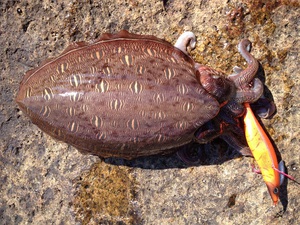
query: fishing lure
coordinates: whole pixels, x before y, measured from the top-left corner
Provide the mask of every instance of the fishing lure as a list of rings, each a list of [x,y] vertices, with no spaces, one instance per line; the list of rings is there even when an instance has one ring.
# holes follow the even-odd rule
[[[244,103],[246,111],[244,118],[245,133],[246,139],[253,156],[257,163],[259,167],[260,171],[267,186],[268,190],[275,205],[277,204],[279,198],[279,194],[280,178],[278,170],[278,163],[275,151],[273,146],[270,141],[270,140],[259,123],[252,111],[249,103]]]
[[[270,140],[262,127],[256,118],[251,108],[249,103],[243,103],[246,110],[244,117],[245,134],[248,145],[259,167],[260,171],[267,186],[270,195],[275,205],[277,205],[279,198],[279,192],[280,186],[283,182],[284,178],[287,177],[297,183],[293,177],[285,173],[284,165],[283,161],[278,162],[275,150]]]

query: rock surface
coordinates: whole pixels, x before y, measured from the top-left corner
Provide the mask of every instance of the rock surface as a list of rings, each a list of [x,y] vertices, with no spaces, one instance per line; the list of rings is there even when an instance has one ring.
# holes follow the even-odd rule
[[[48,58],[58,55],[73,41],[93,40],[105,32],[116,32],[122,29],[141,34],[151,34],[174,43],[179,35],[186,30],[193,31],[198,38],[198,44],[192,55],[199,62],[230,73],[234,65],[244,66],[244,61],[237,52],[236,45],[241,38],[248,37],[253,43],[253,54],[261,63],[265,69],[267,86],[277,106],[277,114],[270,120],[262,120],[286,163],[289,173],[300,180],[300,112],[299,40],[300,24],[300,6],[297,0],[268,1],[258,0],[227,1],[223,0],[202,1],[122,0],[84,1],[18,1],[3,0],[0,4],[0,43],[3,50],[0,53],[1,82],[0,87],[0,130],[1,136],[0,151],[0,224],[224,224],[300,224],[300,186],[293,182],[285,182],[281,191],[281,203],[276,207],[272,207],[272,202],[261,177],[251,172],[250,165],[254,160],[247,158],[228,159],[229,148],[223,143],[212,143],[212,149],[220,148],[223,153],[209,152],[210,160],[198,166],[186,166],[173,155],[164,157],[156,156],[129,162],[119,159],[101,161],[98,157],[80,154],[76,149],[53,139],[40,131],[18,108],[14,100],[23,74]]]

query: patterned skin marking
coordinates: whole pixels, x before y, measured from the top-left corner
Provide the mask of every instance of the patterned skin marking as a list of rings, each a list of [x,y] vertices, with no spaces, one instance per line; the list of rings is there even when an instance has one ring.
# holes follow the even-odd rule
[[[75,112],[76,112],[75,108],[71,107],[69,107],[66,109],[66,113],[71,117],[75,116]]]
[[[50,107],[55,110],[59,110],[61,105],[57,104],[55,104],[54,107]]]
[[[156,93],[153,95],[153,99],[155,103],[159,104],[163,102],[164,102],[165,98],[164,94],[162,93]]]
[[[57,71],[59,74],[63,74],[68,68],[69,64],[66,62],[64,63],[63,63],[58,66],[57,67]]]
[[[43,98],[47,101],[51,100],[53,98],[53,94],[52,89],[47,87],[47,88],[44,89],[43,94]]]
[[[62,133],[61,129],[57,128],[54,128],[51,133],[59,137],[62,137]]]
[[[130,119],[129,121],[128,119],[127,126],[128,127],[133,130],[135,130],[139,128],[139,121],[136,119]]]
[[[181,129],[182,130],[186,129],[187,126],[188,128],[188,123],[185,121],[180,121],[175,124],[176,129]]]
[[[136,95],[135,98],[132,99],[135,99],[135,102],[143,102],[143,100],[140,95]]]
[[[161,111],[157,112],[154,112],[154,118],[156,119],[160,119],[161,120],[166,118],[167,117],[165,112]]]
[[[102,50],[99,50],[91,53],[91,57],[94,59],[96,59],[100,60],[104,55],[104,54]]]
[[[83,94],[78,92],[74,92],[70,93],[70,99],[72,102],[76,102],[80,100]]]
[[[175,77],[176,73],[175,75],[175,70],[171,68],[166,68],[165,70],[164,68],[164,73],[165,77],[169,80]]]
[[[77,74],[73,75],[70,77],[70,82],[71,86],[76,87],[78,87],[80,85],[81,81],[81,75]]]
[[[32,97],[31,96],[32,92],[32,88],[30,87],[29,86],[26,90],[26,98]]]
[[[107,136],[106,132],[98,132],[96,136],[97,139],[100,140],[104,140],[108,137]]]
[[[80,106],[80,110],[84,111],[82,112],[87,112],[89,110],[89,106],[87,104],[83,104]]]
[[[180,98],[182,98],[178,95],[172,97],[172,101],[177,102],[177,103],[180,102]]]
[[[48,106],[43,106],[40,112],[40,114],[47,118],[48,117],[49,117],[51,112],[51,108]]]
[[[57,82],[56,81],[56,79],[54,75],[52,75],[51,74],[50,79],[52,82],[53,83]]]
[[[132,66],[133,64],[133,56],[131,55],[126,55],[122,56],[120,60],[121,60],[122,64],[129,66]]]
[[[95,74],[97,70],[98,69],[94,66],[93,66],[89,68],[89,71],[92,73],[90,74]]]
[[[174,63],[178,63],[178,61],[173,57],[167,57],[166,59],[170,62]]]
[[[105,58],[104,62],[107,63],[105,64],[111,63],[112,59],[110,58]]]
[[[185,102],[182,106],[182,109],[187,112],[192,111],[194,108],[194,104],[189,102]]]
[[[122,85],[123,84],[119,83],[115,85],[115,89],[117,90],[121,90],[122,89]]]
[[[187,85],[183,84],[181,84],[177,86],[177,89],[179,93],[183,95],[187,94],[189,89]]]
[[[94,115],[91,120],[91,122],[95,127],[100,128],[103,126],[103,120],[98,116],[96,116]]]
[[[118,124],[117,121],[113,120],[110,122],[110,125],[113,127],[117,127]]]
[[[123,48],[119,46],[118,48],[117,46],[115,53],[118,53],[119,54],[123,52],[125,50]]]
[[[135,81],[133,82],[129,85],[129,87],[132,93],[136,94],[140,94],[142,92],[143,88],[143,86],[139,83],[141,82]]]
[[[113,74],[112,73],[112,69],[110,67],[106,66],[102,68],[103,73],[107,75]]]
[[[134,137],[129,139],[131,143],[132,142],[135,144],[139,142],[139,138],[138,137]]]
[[[106,80],[102,79],[99,84],[96,84],[95,89],[97,92],[103,93],[108,91],[109,89],[109,84]]]
[[[74,133],[78,132],[79,125],[77,125],[79,124],[74,121],[73,121],[69,123],[68,126],[69,132],[70,130],[73,134]]]
[[[137,73],[142,75],[143,74],[145,73],[146,69],[144,66],[139,65],[136,70]]]
[[[155,56],[157,52],[153,49],[150,48],[146,48],[145,51],[145,53],[149,55],[150,56]]]
[[[146,115],[146,111],[144,110],[140,110],[138,114],[139,115],[142,117],[145,117]]]
[[[167,138],[167,137],[161,134],[158,134],[156,137],[157,141],[159,142],[163,142],[168,139]]]
[[[124,101],[122,101],[119,99],[113,99],[113,100],[109,102],[109,105],[110,109],[115,110],[121,110],[124,106]]]
[[[163,83],[163,79],[157,78],[155,80],[155,84],[158,85],[159,85]]]

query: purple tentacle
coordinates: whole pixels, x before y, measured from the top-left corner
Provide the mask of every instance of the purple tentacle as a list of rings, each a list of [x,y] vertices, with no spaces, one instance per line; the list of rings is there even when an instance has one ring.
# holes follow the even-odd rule
[[[234,82],[237,88],[243,89],[248,88],[249,83],[253,80],[258,70],[259,66],[259,64],[255,58],[250,54],[251,46],[252,46],[251,42],[247,39],[242,39],[244,40],[241,40],[238,46],[238,49],[243,58],[247,61],[248,65],[248,67],[244,70],[237,74],[231,75],[228,78]]]
[[[237,90],[236,93],[235,101],[239,103],[250,102],[252,103],[253,102],[257,101],[263,93],[263,85],[261,81],[257,78],[254,78],[253,83],[253,87],[249,88],[250,89]]]
[[[251,107],[255,114],[259,116],[261,118],[268,119],[266,118],[271,118],[276,112],[276,106],[274,102],[274,101],[271,100],[266,98],[263,96],[261,96],[257,101],[252,104],[251,103]]]

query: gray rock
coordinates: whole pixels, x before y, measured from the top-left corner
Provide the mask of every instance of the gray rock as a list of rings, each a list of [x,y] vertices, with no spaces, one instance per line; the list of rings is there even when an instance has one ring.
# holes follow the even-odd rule
[[[300,49],[299,36],[300,25],[299,20],[300,9],[298,1],[283,1],[263,4],[262,1],[205,1],[170,1],[154,0],[144,1],[136,0],[120,1],[20,1],[2,0],[0,4],[0,42],[2,49],[0,56],[1,79],[0,86],[0,131],[1,135],[0,150],[0,224],[258,224],[299,224],[300,188],[296,183],[288,181],[283,185],[280,204],[276,207],[272,207],[272,202],[261,176],[251,172],[252,158],[229,158],[230,149],[223,143],[216,142],[211,144],[208,155],[212,158],[202,165],[186,167],[173,156],[156,156],[129,162],[118,159],[102,161],[94,156],[82,155],[74,148],[55,140],[43,133],[20,112],[14,100],[23,74],[48,58],[58,55],[73,41],[93,40],[105,32],[116,32],[122,29],[141,34],[151,34],[174,43],[179,35],[186,30],[194,31],[198,39],[198,43],[192,55],[199,62],[230,73],[235,65],[243,67],[245,62],[237,52],[236,45],[241,38],[248,37],[253,43],[253,54],[261,63],[265,69],[267,86],[271,93],[277,106],[277,113],[272,120],[262,120],[287,165],[289,173],[299,179],[300,149],[300,117],[299,110],[300,104],[299,53]]]

